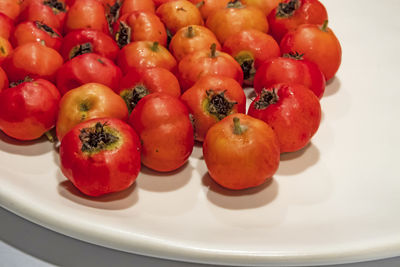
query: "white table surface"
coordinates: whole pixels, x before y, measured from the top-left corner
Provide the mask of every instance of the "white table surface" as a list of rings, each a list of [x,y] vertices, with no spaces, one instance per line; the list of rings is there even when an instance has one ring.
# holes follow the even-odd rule
[[[17,267],[21,266],[38,267],[61,266],[82,266],[89,267],[94,266],[98,267],[121,266],[160,267],[172,266],[181,267],[210,266],[206,265],[191,263],[178,262],[148,257],[127,253],[102,247],[77,240],[52,231],[26,220],[0,207],[0,267]],[[375,261],[338,265],[334,266],[341,267],[400,267],[400,257]]]

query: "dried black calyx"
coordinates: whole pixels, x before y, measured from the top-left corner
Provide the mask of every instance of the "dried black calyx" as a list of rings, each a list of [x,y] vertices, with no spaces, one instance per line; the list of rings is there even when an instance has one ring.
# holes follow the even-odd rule
[[[112,5],[107,4],[106,18],[107,20],[110,31],[112,34],[113,30],[112,25],[116,22],[119,16],[119,12],[121,7],[121,1],[117,1]]]
[[[272,91],[264,89],[262,89],[259,100],[254,103],[254,108],[259,110],[260,109],[264,109],[268,107],[269,105],[274,104],[278,102],[279,98],[274,88]]]
[[[300,54],[299,52],[295,52],[291,51],[291,52],[283,54],[283,57],[286,58],[291,58],[297,60],[303,60],[304,53]]]
[[[209,101],[208,104],[208,112],[213,115],[217,117],[219,121],[220,120],[224,118],[228,115],[229,115],[232,110],[233,106],[238,103],[236,102],[232,102],[227,99],[224,95],[226,91],[221,92],[217,93],[210,89],[206,93]]]
[[[279,3],[277,10],[276,16],[279,17],[288,17],[292,16],[295,11],[299,8],[300,4],[301,3],[297,0],[292,0],[287,3]]]
[[[228,8],[241,8],[246,7],[243,4],[240,0],[232,0],[228,2],[227,7]]]
[[[242,69],[244,77],[244,80],[247,80],[253,77],[255,73],[254,64],[254,60],[250,59],[247,59],[243,61],[242,62],[240,65]]]
[[[120,21],[119,26],[119,28],[116,34],[115,35],[115,39],[120,49],[126,45],[130,43],[131,37],[131,29],[127,24],[122,21]]]
[[[12,88],[10,87],[15,87],[25,82],[31,82],[35,80],[31,78],[32,77],[27,76],[22,80],[20,80],[12,82],[9,83],[9,87]]]
[[[105,131],[105,127],[107,126],[107,122],[103,124],[99,122],[97,122],[94,127],[90,127],[81,129],[79,137],[82,143],[81,152],[94,152],[99,151],[105,149],[110,145],[115,143],[120,139],[116,136],[109,132]]]
[[[78,45],[72,48],[70,54],[69,58],[71,59],[77,56],[82,55],[84,54],[93,52],[93,47],[91,43],[85,43]]]
[[[57,14],[61,12],[66,12],[66,8],[64,3],[56,0],[45,0],[43,3],[43,4],[52,8],[53,12],[53,13]]]
[[[126,91],[122,96],[124,100],[127,105],[129,113],[131,113],[139,101],[139,100],[150,93],[147,88],[143,85],[139,84],[140,85],[136,85],[132,90],[126,90]]]
[[[37,28],[44,31],[52,37],[62,37],[57,33],[49,26],[45,24],[38,21],[36,21],[34,22]]]

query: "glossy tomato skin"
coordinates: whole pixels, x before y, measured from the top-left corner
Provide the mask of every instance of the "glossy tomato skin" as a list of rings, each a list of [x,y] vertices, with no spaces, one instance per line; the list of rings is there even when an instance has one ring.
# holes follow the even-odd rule
[[[222,9],[224,9],[231,0],[189,0],[198,7],[204,21],[205,20],[206,20],[210,14],[217,10]]]
[[[0,63],[1,65],[4,60],[11,55],[14,49],[13,49],[12,45],[9,40],[3,37],[0,37]]]
[[[179,83],[175,75],[171,72],[164,68],[159,67],[150,68],[138,69],[132,68],[121,80],[119,88],[116,91],[124,100],[126,102],[129,112],[133,110],[136,105],[138,101],[146,95],[157,92],[167,94],[178,98],[181,94]]]
[[[15,49],[4,62],[3,67],[7,74],[10,81],[18,81],[23,80],[27,76],[34,78],[41,78],[46,79],[52,82],[55,82],[56,74],[58,70],[63,64],[63,60],[61,56],[57,51],[38,42],[30,42],[17,47]]]
[[[276,133],[279,140],[281,152],[294,152],[306,146],[317,131],[321,120],[321,107],[318,99],[312,91],[302,85],[281,83],[282,84],[276,84],[266,89],[269,93],[258,95],[250,105],[248,112],[250,116],[263,120],[273,128]]]
[[[0,91],[9,87],[9,81],[7,75],[3,69],[3,68],[0,67]]]
[[[243,72],[238,62],[230,55],[224,52],[216,51],[216,46],[212,45],[211,49],[200,50],[187,55],[178,63],[178,78],[180,82],[181,88],[184,91],[193,86],[198,79],[203,76],[209,74],[221,75],[235,79],[240,85],[243,83]]]
[[[219,41],[223,44],[228,37],[241,31],[247,29],[255,29],[267,33],[269,28],[267,19],[263,12],[259,9],[255,7],[242,5],[239,0],[231,1],[226,8],[218,10],[214,12],[207,18],[206,25],[217,37]]]
[[[167,33],[164,25],[159,18],[154,12],[146,11],[136,11],[134,12],[128,13],[121,16],[113,26],[113,30],[115,35],[115,38],[120,47],[122,47],[131,42],[138,41],[150,41],[157,42],[165,47],[167,44]],[[128,35],[124,34],[127,30],[129,33]]]
[[[82,29],[76,30],[70,32],[64,36],[62,45],[60,51],[60,53],[65,61],[66,61],[80,54],[87,53],[96,53],[100,55],[108,58],[112,60],[116,59],[119,48],[117,44],[112,37],[106,34],[101,31],[92,29]]]
[[[120,79],[122,78],[122,72],[118,66],[111,60],[94,53],[87,53],[73,58],[62,65],[58,72],[56,81],[57,87],[63,96],[68,91],[87,83],[99,83],[109,87],[115,91],[119,86]]]
[[[46,132],[55,126],[57,115],[59,108],[60,95],[56,87],[48,81],[43,79],[38,79],[24,82],[16,86],[5,89],[0,92],[0,129],[10,136],[19,140],[33,140],[41,137]]]
[[[129,118],[129,123],[139,135],[142,143],[142,163],[149,168],[161,172],[167,172],[175,170],[184,165],[192,152],[194,144],[193,131],[193,127],[190,121],[188,111],[186,107],[179,99],[163,93],[154,93],[146,96],[139,101]]]
[[[2,37],[6,39],[9,39],[11,35],[14,30],[14,21],[9,17],[3,13],[0,13],[0,37]]]
[[[240,0],[244,3],[243,4],[250,6],[253,6],[262,10],[265,15],[268,16],[273,9],[277,7],[279,3],[283,1],[284,0]]]
[[[176,72],[176,68],[177,64],[176,60],[168,50],[157,42],[145,41],[136,41],[138,42],[133,42],[123,47],[119,52],[117,58],[117,65],[120,67],[124,74],[128,72],[130,68],[135,68],[139,69],[141,68],[162,67],[174,73]]]
[[[113,118],[104,118],[100,119],[93,119],[79,124],[69,131],[63,139],[60,146],[60,160],[62,173],[85,195],[96,197],[107,194],[124,190],[131,186],[135,182],[140,170],[140,141],[138,136],[128,124],[120,120]],[[87,129],[97,129],[101,129],[106,133],[116,137],[111,143],[109,147],[90,150],[85,147],[85,139],[82,139],[82,133]]]
[[[77,124],[90,119],[106,117],[111,118],[116,118],[127,121],[128,117],[128,110],[123,99],[107,86],[97,83],[87,83],[79,87],[69,90],[66,94],[62,96],[60,103],[60,109],[58,115],[56,126],[56,131],[58,139],[61,141],[67,132],[73,128]]]
[[[21,11],[21,1],[17,0],[4,0],[0,1],[0,12],[4,14],[10,18],[15,21],[19,15]]]
[[[220,75],[207,75],[202,77],[190,88],[182,94],[181,99],[188,107],[193,120],[195,135],[195,140],[199,141],[203,141],[209,128],[213,125],[227,116],[236,113],[246,113],[246,97],[240,84],[234,79]]]
[[[262,121],[241,113],[228,116],[211,127],[208,132],[203,143],[203,153],[208,171],[212,179],[220,185],[226,188],[236,190],[244,189],[254,187],[260,185],[273,176],[279,167],[280,155],[279,143],[275,133],[268,124]],[[242,132],[234,130],[240,128]]]
[[[215,35],[207,28],[203,26],[199,25],[189,25],[178,30],[178,31],[172,38],[169,45],[169,50],[174,56],[178,62],[183,59],[183,57],[187,55],[200,50],[209,49],[214,42],[216,45],[216,50],[221,50],[221,46]]]
[[[153,1],[151,0],[124,0],[122,3],[122,5],[120,11],[120,16],[122,16],[129,13],[137,11],[144,11],[154,13],[155,11],[155,6]]]
[[[47,25],[37,21],[27,21],[21,23],[16,26],[14,31],[10,39],[10,40],[14,47],[16,47],[26,43],[33,42],[44,42],[45,45],[58,51],[59,51],[62,43],[62,35],[57,30],[53,29]]]
[[[186,0],[178,0],[176,1],[172,1],[165,3],[161,5],[157,8],[156,13],[169,31],[173,35],[181,28],[191,25],[205,25],[200,12],[196,6],[190,2]]]
[[[324,74],[327,81],[334,77],[340,66],[341,62],[342,51],[340,43],[334,33],[326,24],[327,22],[323,25],[304,24],[292,31],[287,33],[282,40],[280,44],[282,54],[283,53],[292,53],[296,52],[304,55],[304,58],[317,64],[320,69]]]
[[[284,0],[279,6],[272,10],[268,17],[268,20],[270,28],[270,33],[279,43],[287,32],[295,29],[302,24],[323,24],[328,18],[327,10],[321,2],[317,0]]]
[[[64,33],[68,33],[74,30],[88,28],[101,31],[107,34],[110,34],[109,26],[106,17],[105,13],[105,9],[101,2],[94,0],[80,0],[75,2],[70,8],[68,12],[65,21]]]
[[[262,63],[272,58],[280,56],[280,51],[279,44],[269,35],[260,31],[252,29],[244,30],[232,35],[224,42],[222,50],[232,56],[240,65],[244,74],[244,80],[246,84],[250,85],[253,83],[254,75]]]
[[[265,62],[256,72],[254,80],[254,88],[257,94],[260,94],[263,88],[268,88],[277,83],[294,83],[301,84],[312,90],[319,99],[323,96],[326,84],[324,75],[315,63],[301,58],[297,59],[289,56],[287,57],[278,57]]]

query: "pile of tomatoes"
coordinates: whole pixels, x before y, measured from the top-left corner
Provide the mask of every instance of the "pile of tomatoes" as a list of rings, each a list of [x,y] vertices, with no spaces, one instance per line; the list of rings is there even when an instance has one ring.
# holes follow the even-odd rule
[[[319,0],[17,0],[0,0],[0,129],[9,136],[22,141],[37,139],[44,135],[59,141],[59,152],[62,172],[84,195],[97,196],[126,189],[137,179],[142,165],[159,172],[169,172],[178,169],[188,161],[195,144],[202,144],[204,159],[211,177],[221,186],[232,189],[242,189],[256,186],[264,182],[277,171],[281,153],[296,151],[306,146],[319,127],[321,116],[320,100],[323,96],[326,82],[335,75],[341,63],[341,48],[338,40],[327,24],[329,14]],[[247,110],[245,90],[254,90],[254,98]]]

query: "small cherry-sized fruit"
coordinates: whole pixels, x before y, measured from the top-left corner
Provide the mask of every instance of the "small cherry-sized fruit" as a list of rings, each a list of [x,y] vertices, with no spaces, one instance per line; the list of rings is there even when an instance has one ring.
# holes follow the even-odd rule
[[[86,195],[96,197],[107,194],[124,190],[131,186],[135,181],[139,173],[141,165],[140,160],[140,141],[137,135],[131,127],[126,123],[118,119],[112,118],[102,118],[100,119],[94,119],[78,124],[67,133],[61,142],[60,149],[60,155],[61,171],[74,185],[78,189]]]
[[[269,125],[262,121],[244,114],[238,113],[226,117],[222,120],[211,127],[208,132],[203,143],[203,153],[209,174],[214,181],[225,188],[236,190],[244,189],[254,187],[260,185],[273,176],[279,167],[280,155],[279,143],[275,133]]]
[[[138,134],[142,143],[142,152],[141,156],[143,165],[151,169],[161,172],[167,172],[175,170],[184,165],[187,161],[192,152],[194,144],[193,129],[189,116],[188,109],[182,101],[175,97],[161,93],[152,93],[142,98],[133,110],[129,118],[129,123]]]
[[[269,88],[263,89],[261,93],[251,103],[248,111],[248,115],[262,120],[272,127],[276,133],[279,141],[281,152],[294,152],[306,146],[317,131],[321,120],[321,108],[319,100],[309,88],[299,84],[292,84],[282,83],[273,85]]]

